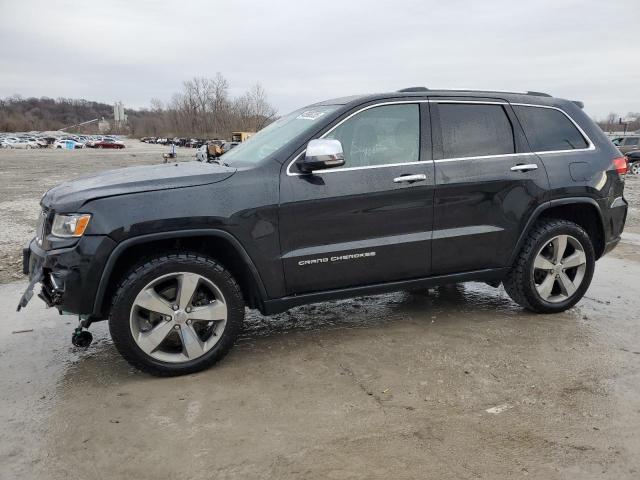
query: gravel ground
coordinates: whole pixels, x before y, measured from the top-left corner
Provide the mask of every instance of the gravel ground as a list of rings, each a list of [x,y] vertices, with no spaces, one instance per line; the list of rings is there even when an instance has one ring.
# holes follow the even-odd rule
[[[64,181],[100,171],[129,166],[163,163],[162,154],[169,151],[168,147],[157,145],[148,145],[135,140],[126,140],[127,148],[120,150],[106,150],[85,149],[72,151],[47,149],[39,150],[14,150],[0,149],[0,284],[23,279],[21,271],[22,255],[21,251],[24,244],[33,237],[39,208],[39,199],[46,190]],[[178,149],[178,160],[191,159],[195,154],[195,149]]]

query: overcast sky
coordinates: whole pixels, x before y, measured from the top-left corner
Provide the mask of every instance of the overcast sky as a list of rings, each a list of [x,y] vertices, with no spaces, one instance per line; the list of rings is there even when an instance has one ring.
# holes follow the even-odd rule
[[[466,87],[511,90],[535,90],[585,102],[588,114],[600,118],[612,112],[640,111],[640,59],[637,36],[640,20],[640,0],[467,1],[463,0],[420,1],[400,0],[171,1],[137,0],[66,1],[0,0],[0,98],[11,95],[85,98],[110,103],[121,99],[127,108],[145,107],[154,96],[165,101],[181,88],[181,81],[194,76],[214,76],[219,70],[230,82],[232,96],[240,94],[257,80],[263,84],[271,101],[281,113],[319,100],[358,93],[389,91],[416,85],[445,88]]]

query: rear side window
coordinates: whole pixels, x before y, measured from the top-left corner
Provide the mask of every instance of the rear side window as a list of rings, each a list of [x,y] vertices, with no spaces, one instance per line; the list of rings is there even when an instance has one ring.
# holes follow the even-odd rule
[[[533,151],[538,152],[565,150],[588,148],[588,144],[583,136],[567,116],[558,110],[547,108],[528,106],[513,106],[514,109],[522,125],[527,138]]]
[[[440,103],[438,107],[442,136],[444,158],[454,158],[493,155],[511,154],[515,152],[515,147],[513,127],[502,105],[469,104],[450,104]]]

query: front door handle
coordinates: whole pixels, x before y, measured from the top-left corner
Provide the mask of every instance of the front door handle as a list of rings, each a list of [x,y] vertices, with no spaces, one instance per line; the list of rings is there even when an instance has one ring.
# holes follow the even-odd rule
[[[427,179],[426,175],[422,174],[415,174],[413,175],[404,175],[397,177],[393,179],[394,183],[399,183],[406,182],[411,183],[413,182],[424,181]]]
[[[531,170],[535,170],[538,168],[537,164],[518,164],[516,165],[511,167],[511,171],[521,171],[523,172]]]

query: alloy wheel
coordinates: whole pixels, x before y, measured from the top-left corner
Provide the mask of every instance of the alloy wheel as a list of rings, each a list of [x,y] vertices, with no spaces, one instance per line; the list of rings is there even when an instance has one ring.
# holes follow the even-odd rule
[[[227,322],[227,306],[222,292],[212,281],[201,275],[189,272],[178,272],[159,277],[147,284],[137,295],[132,306],[130,316],[130,327],[133,338],[140,349],[156,360],[173,363],[180,363],[190,361],[202,356],[212,349],[219,342]]]
[[[575,237],[568,235],[557,235],[544,245],[535,257],[533,268],[534,283],[538,294],[545,301],[551,303],[558,303],[566,301],[573,296],[580,286],[584,278],[587,264],[587,260],[583,245]]]

